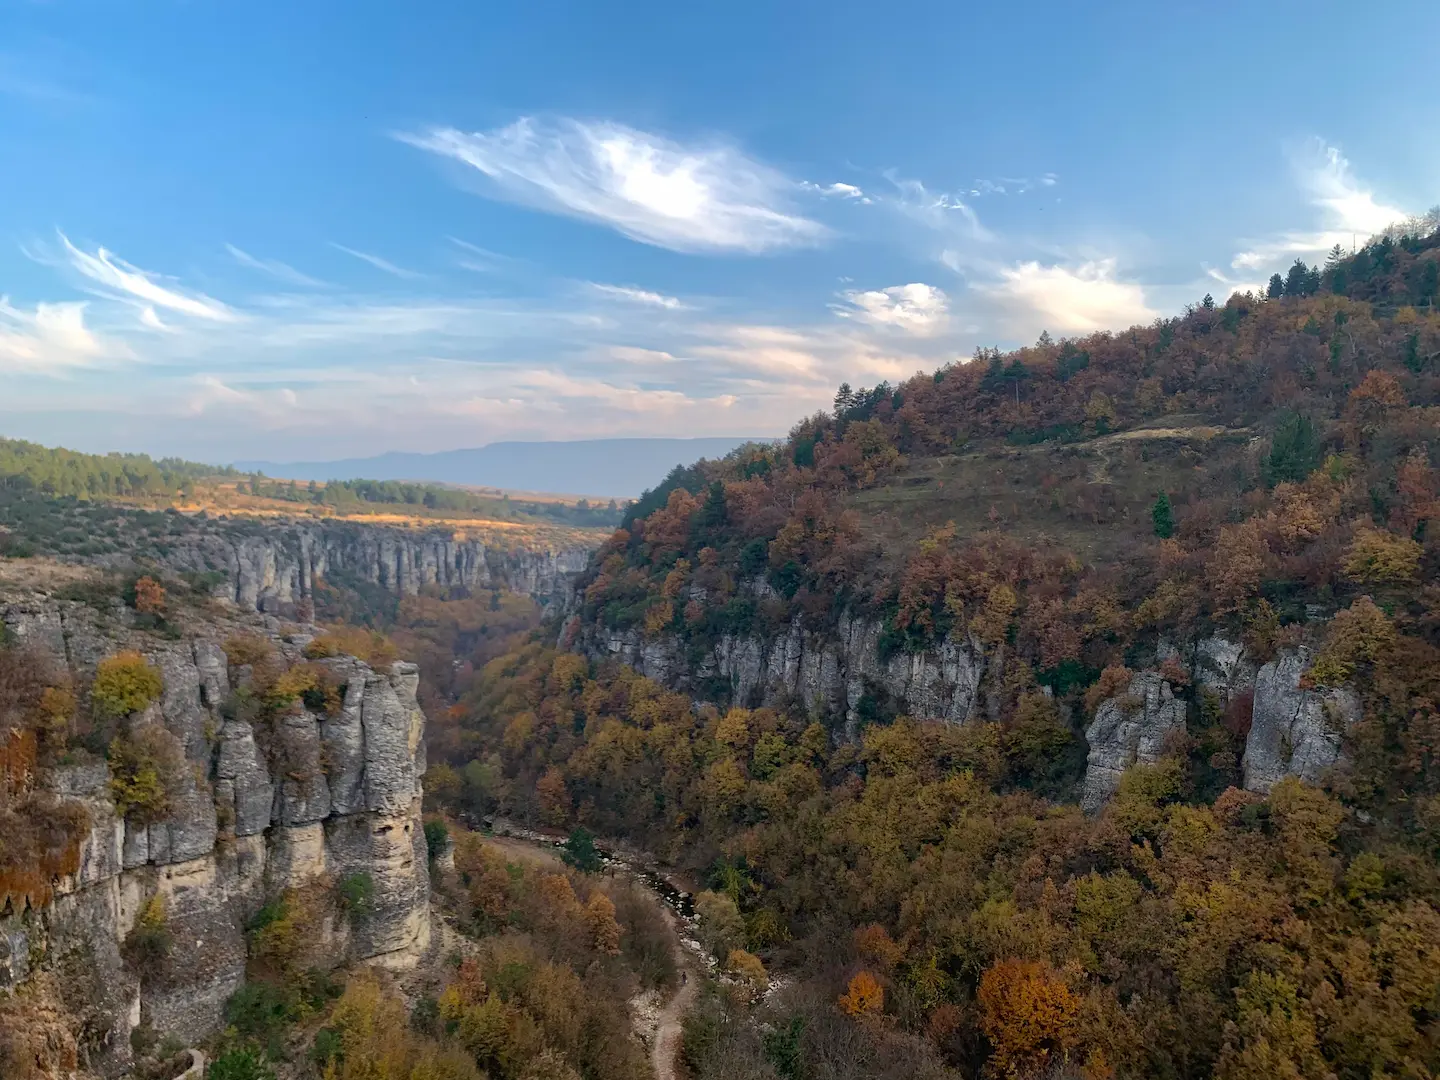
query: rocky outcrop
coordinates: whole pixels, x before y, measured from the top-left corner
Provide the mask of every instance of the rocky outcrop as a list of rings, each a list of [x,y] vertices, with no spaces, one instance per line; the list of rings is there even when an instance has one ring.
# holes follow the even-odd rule
[[[1085,734],[1089,749],[1081,806],[1088,812],[1096,812],[1118,788],[1123,771],[1136,764],[1155,764],[1164,754],[1171,734],[1185,730],[1185,704],[1175,698],[1169,685],[1157,672],[1142,672],[1133,676],[1125,692],[1102,702]]]
[[[408,529],[335,522],[311,524],[288,522],[259,525],[245,522],[196,523],[158,557],[171,571],[222,572],[226,579],[216,590],[243,609],[288,614],[313,597],[318,581],[372,586],[400,596],[415,595],[427,587],[445,590],[502,588],[531,596],[542,604],[567,601],[573,576],[585,568],[591,551],[585,547],[539,550],[497,547],[441,529]]]
[[[273,618],[196,626],[179,642],[133,630],[124,609],[102,610],[45,596],[0,599],[0,620],[40,663],[71,670],[81,686],[99,659],[122,649],[138,649],[161,671],[165,685],[160,701],[128,723],[162,725],[184,750],[185,766],[173,780],[171,815],[147,826],[117,817],[103,760],[42,770],[40,782],[58,797],[85,805],[92,826],[80,846],[78,870],[58,882],[48,905],[0,910],[0,993],[42,975],[64,989],[65,1005],[80,1021],[82,1049],[96,1072],[122,1074],[130,1059],[129,1033],[142,1022],[186,1043],[201,1040],[221,1024],[224,1003],[245,978],[246,923],[269,898],[308,882],[330,887],[353,875],[368,875],[373,891],[364,911],[326,910],[321,946],[334,963],[363,959],[401,967],[414,961],[429,941],[428,878],[420,809],[424,718],[417,704],[418,671],[404,662],[379,671],[349,656],[325,661],[344,686],[342,706],[333,717],[302,710],[267,722],[264,737],[226,703],[243,673],[230,671],[219,642],[239,627],[269,634],[279,650],[295,660],[302,637],[286,642]],[[162,897],[173,951],[162,975],[140,981],[121,959],[121,945],[151,898]]]
[[[1340,759],[1342,734],[1361,714],[1360,700],[1352,689],[1301,689],[1300,682],[1312,659],[1307,648],[1287,652],[1260,668],[1255,680],[1252,720],[1243,761],[1245,788],[1264,793],[1285,776],[1294,776],[1314,784]]]
[[[919,653],[900,652],[881,658],[881,624],[846,615],[832,634],[807,631],[797,615],[782,634],[773,636],[725,635],[696,662],[677,638],[669,636],[646,640],[638,631],[591,629],[580,634],[580,647],[595,658],[617,658],[665,685],[703,697],[715,692],[717,680],[733,702],[754,706],[798,703],[813,715],[841,719],[853,737],[870,703],[918,718],[963,723],[976,716],[986,661],[977,642],[948,640],[934,649]]]

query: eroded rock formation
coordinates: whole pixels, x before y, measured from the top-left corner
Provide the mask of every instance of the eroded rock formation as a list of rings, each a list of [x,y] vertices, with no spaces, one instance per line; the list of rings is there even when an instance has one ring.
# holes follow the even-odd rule
[[[135,631],[125,608],[103,610],[42,595],[0,599],[0,621],[37,660],[71,672],[82,686],[100,659],[121,649],[139,649],[164,676],[163,696],[129,725],[161,724],[183,747],[185,763],[166,819],[142,826],[117,816],[106,762],[94,759],[42,770],[38,782],[54,794],[86,806],[91,826],[80,847],[77,871],[56,882],[48,904],[12,897],[0,911],[0,991],[43,978],[56,986],[79,1023],[81,1047],[94,1070],[121,1073],[130,1059],[130,1032],[142,1023],[185,1042],[201,1039],[221,1023],[223,1004],[245,979],[247,922],[264,903],[290,888],[366,875],[371,892],[364,910],[327,909],[321,922],[324,952],[336,962],[361,959],[401,966],[414,962],[429,941],[428,879],[420,810],[424,718],[416,702],[417,668],[404,662],[379,671],[349,656],[323,661],[343,686],[343,705],[331,715],[297,710],[277,720],[268,754],[254,728],[226,704],[244,672],[231,670],[220,644],[237,624],[207,623],[188,628],[179,642]],[[162,977],[140,980],[121,959],[121,944],[155,896],[162,897],[173,950]],[[288,660],[298,660],[306,635],[282,638],[277,620],[252,615],[247,630],[267,635]]]
[[[1303,648],[1287,652],[1261,668],[1254,682],[1254,709],[1243,761],[1245,788],[1263,793],[1288,774],[1314,784],[1340,759],[1343,731],[1360,718],[1361,704],[1354,691],[1347,688],[1324,690],[1302,689],[1299,682],[1310,664],[1309,650]]]
[[[884,698],[899,711],[916,718],[963,723],[976,716],[986,661],[977,643],[948,640],[922,653],[897,652],[882,659],[880,641],[883,627],[877,622],[843,616],[835,633],[806,631],[797,616],[783,633],[767,640],[758,636],[726,635],[695,664],[679,640],[670,636],[647,640],[637,631],[591,630],[584,636],[584,649],[596,658],[615,657],[661,683],[704,697],[718,679],[734,702],[753,705],[775,705],[796,701],[813,714],[841,718],[852,736],[862,721],[866,700]]]
[[[1085,733],[1089,748],[1082,803],[1087,812],[1097,811],[1118,787],[1123,771],[1136,764],[1153,764],[1166,754],[1172,735],[1185,729],[1185,703],[1175,698],[1169,684],[1156,672],[1142,672],[1133,676],[1124,693],[1102,701]]]

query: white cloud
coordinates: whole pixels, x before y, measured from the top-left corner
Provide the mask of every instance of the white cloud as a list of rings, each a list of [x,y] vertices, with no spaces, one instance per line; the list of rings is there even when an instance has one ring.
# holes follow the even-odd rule
[[[857,200],[861,203],[868,205],[872,203],[871,197],[863,190],[857,186],[841,182],[835,182],[827,185],[823,185],[808,181],[803,181],[800,186],[805,190],[826,197],[831,197],[849,200]]]
[[[0,372],[58,375],[73,369],[94,367],[111,352],[124,352],[105,343],[85,325],[86,303],[41,303],[31,312],[13,306],[6,297],[0,297]]]
[[[617,299],[673,310],[682,309],[685,305],[677,298],[638,288],[597,283],[591,282],[589,287],[603,295]]]
[[[468,254],[457,261],[460,268],[482,273],[496,273],[519,264],[522,260],[495,252],[464,240],[451,236],[446,239]]]
[[[359,250],[353,249],[335,242],[331,242],[332,247],[395,277],[407,280],[419,279],[423,276],[418,272],[401,267],[379,256]]]
[[[1362,243],[1391,224],[1408,217],[1406,210],[1380,202],[1373,191],[1356,177],[1350,162],[1339,149],[1317,138],[1309,140],[1290,154],[1292,167],[1298,184],[1317,213],[1319,227],[1312,230],[1289,230],[1267,238],[1246,242],[1246,248],[1235,255],[1231,264],[1234,269],[1252,271],[1277,265],[1297,257],[1318,256],[1338,245],[1348,251],[1356,241]]]
[[[1061,333],[1082,333],[1119,328],[1152,320],[1158,314],[1148,306],[1142,286],[1116,280],[1114,259],[1089,261],[1074,268],[1028,261],[1001,270],[999,282],[977,288],[994,302],[1010,331],[1024,338],[1043,329]]]
[[[487,177],[496,193],[510,201],[607,225],[635,240],[682,252],[738,251],[756,253],[819,243],[828,233],[822,225],[791,211],[787,196],[800,186],[771,168],[726,145],[689,147],[615,123],[523,118],[503,128],[474,134],[447,127],[398,136],[402,141],[471,166]]]
[[[176,288],[168,288],[160,284],[158,275],[147,272],[127,263],[102,247],[91,253],[77,249],[63,233],[59,235],[71,266],[92,281],[132,301],[139,301],[144,307],[164,309],[196,318],[216,322],[235,322],[239,317],[235,311],[219,301],[199,293],[185,293]]]
[[[932,335],[943,329],[948,324],[949,310],[948,297],[940,288],[923,283],[912,283],[869,291],[850,290],[841,294],[845,304],[831,306],[838,315],[876,325],[895,328],[919,336]]]
[[[641,365],[670,364],[677,362],[677,357],[672,353],[664,350],[627,346],[613,346],[606,351],[609,357],[623,363]]]
[[[224,246],[234,259],[243,266],[269,275],[285,283],[302,287],[322,287],[325,283],[311,277],[281,261],[258,258],[229,243]]]

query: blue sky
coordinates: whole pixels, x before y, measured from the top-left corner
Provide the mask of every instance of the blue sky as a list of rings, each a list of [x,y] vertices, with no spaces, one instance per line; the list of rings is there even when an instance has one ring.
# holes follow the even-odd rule
[[[325,457],[478,445],[499,439],[653,435],[775,435],[830,399],[837,383],[901,378],[985,346],[1127,326],[1263,281],[1273,271],[1440,202],[1440,87],[1431,68],[1440,4],[923,3],[525,4],[174,0],[0,1],[0,433],[95,450],[126,448],[212,459]]]

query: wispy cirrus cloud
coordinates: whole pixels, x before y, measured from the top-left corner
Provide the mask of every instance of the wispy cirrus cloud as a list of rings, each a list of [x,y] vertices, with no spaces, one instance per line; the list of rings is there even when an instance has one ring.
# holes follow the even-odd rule
[[[258,258],[232,244],[226,243],[225,248],[236,262],[248,268],[268,275],[283,283],[308,288],[324,287],[326,283],[310,276],[281,261]]]
[[[1024,194],[1034,190],[1054,187],[1060,182],[1057,174],[1047,172],[1036,178],[1026,177],[1000,177],[992,179],[976,179],[968,190],[969,196],[976,197],[995,195]]]
[[[801,185],[732,146],[721,144],[688,146],[617,123],[526,117],[493,131],[468,133],[449,126],[396,136],[403,142],[467,165],[487,178],[489,193],[508,201],[605,225],[635,240],[681,252],[742,252],[754,254],[820,243],[828,234],[826,227],[792,209],[791,196]]]
[[[100,246],[92,253],[76,247],[62,232],[60,238],[69,266],[106,292],[101,295],[111,295],[135,304],[149,314],[149,322],[158,322],[157,309],[211,322],[232,323],[239,319],[238,313],[227,305],[204,294],[184,291],[177,286],[162,284],[162,277],[132,265]]]
[[[330,246],[392,276],[405,280],[417,280],[424,276],[418,272],[402,267],[380,256],[360,250],[354,249],[332,241]]]
[[[588,287],[601,295],[619,300],[671,310],[680,310],[686,306],[678,298],[639,288],[590,282]]]
[[[457,237],[449,236],[448,241],[465,253],[456,263],[463,269],[481,273],[498,273],[515,268],[525,262],[521,259],[495,252]]]
[[[1311,138],[1289,150],[1290,165],[1298,186],[1318,219],[1312,229],[1287,231],[1245,242],[1245,247],[1234,256],[1230,265],[1236,270],[1251,271],[1274,266],[1293,258],[1319,255],[1338,245],[1348,251],[1353,243],[1367,240],[1388,226],[1409,216],[1407,211],[1382,201],[1370,186],[1359,179],[1341,150],[1319,138]]]
[[[877,290],[849,290],[840,294],[844,303],[832,305],[832,310],[841,317],[855,319],[873,325],[892,328],[919,336],[933,335],[943,330],[949,321],[949,299],[944,291],[926,283],[911,283]]]

